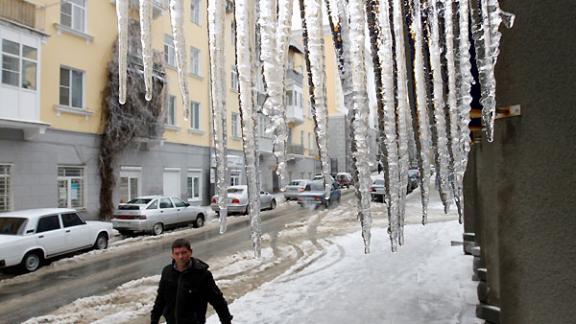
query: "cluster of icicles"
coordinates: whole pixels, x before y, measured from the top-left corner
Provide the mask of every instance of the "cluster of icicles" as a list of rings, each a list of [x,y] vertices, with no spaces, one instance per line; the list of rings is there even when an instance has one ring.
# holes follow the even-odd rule
[[[327,148],[327,108],[325,80],[323,10],[327,10],[338,66],[338,72],[344,96],[344,104],[351,116],[353,172],[358,208],[366,254],[370,251],[371,212],[369,186],[371,182],[368,141],[369,109],[367,73],[374,74],[379,130],[380,162],[384,167],[385,197],[392,251],[404,242],[403,233],[406,191],[409,165],[408,143],[412,140],[416,143],[422,206],[422,224],[426,223],[432,162],[435,168],[437,186],[446,212],[454,199],[461,221],[463,210],[463,178],[470,146],[469,118],[473,78],[471,73],[470,34],[473,42],[481,89],[482,120],[488,141],[492,141],[496,108],[494,67],[497,59],[501,35],[498,30],[501,21],[511,28],[514,16],[501,10],[498,0],[298,0],[305,53],[310,104],[315,124],[315,132],[327,196],[331,188]],[[236,30],[236,62],[239,80],[239,96],[251,225],[251,235],[255,256],[261,256],[261,228],[258,173],[257,113],[262,113],[271,121],[265,132],[275,136],[274,150],[281,187],[286,184],[286,145],[288,129],[286,122],[286,81],[288,50],[292,28],[293,0],[235,0],[233,4]],[[226,232],[227,203],[226,162],[226,102],[224,36],[227,0],[208,0],[208,21],[210,56],[211,103],[217,175],[216,184],[220,209],[220,233]],[[183,22],[183,0],[170,0],[169,5],[180,90],[184,107],[188,107],[186,50]],[[147,101],[152,97],[152,57],[151,36],[152,0],[139,0],[143,65]],[[119,100],[122,105],[126,99],[127,40],[129,0],[116,0],[119,35]],[[257,106],[255,85],[262,76],[265,85],[266,99],[261,108]],[[370,58],[374,71],[367,71],[366,62]]]

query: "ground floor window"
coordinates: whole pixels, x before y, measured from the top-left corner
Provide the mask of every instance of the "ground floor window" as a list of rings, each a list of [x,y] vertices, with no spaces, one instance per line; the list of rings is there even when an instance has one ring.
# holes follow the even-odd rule
[[[10,165],[0,165],[0,211],[9,211],[11,208],[11,201],[10,196],[11,198],[10,182],[11,184],[10,177]]]
[[[240,185],[240,171],[236,170],[231,170],[230,173],[230,184],[231,186]]]
[[[75,209],[85,208],[85,190],[84,167],[58,167],[58,207],[63,208],[77,208]]]
[[[122,167],[120,173],[119,194],[120,192],[120,203],[124,203],[129,201],[141,195],[140,189],[141,187],[141,168],[137,167]]]
[[[200,200],[201,198],[201,171],[189,171],[187,177],[187,199],[190,200]]]

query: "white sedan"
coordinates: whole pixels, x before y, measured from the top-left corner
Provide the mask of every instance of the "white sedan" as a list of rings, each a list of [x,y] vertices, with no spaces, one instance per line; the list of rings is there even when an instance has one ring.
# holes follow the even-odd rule
[[[228,187],[227,192],[227,196],[228,200],[227,205],[228,213],[233,213],[248,214],[248,192],[247,185],[237,185]],[[267,192],[261,191],[260,194],[260,204],[261,210],[266,209],[272,210],[276,208],[277,203],[273,195]],[[219,207],[217,201],[219,196],[214,195],[211,200],[211,208],[217,213],[219,213]]]
[[[78,215],[76,209],[54,208],[51,209],[34,209],[10,212],[0,213],[0,268],[16,266],[20,266],[22,271],[32,272],[38,269],[42,264],[44,260],[76,251],[88,249],[107,249],[108,241],[112,234],[112,226],[109,222],[85,221]]]

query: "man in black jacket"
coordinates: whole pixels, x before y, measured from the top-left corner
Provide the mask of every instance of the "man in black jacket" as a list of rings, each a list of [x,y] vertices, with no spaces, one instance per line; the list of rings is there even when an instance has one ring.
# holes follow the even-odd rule
[[[172,245],[172,254],[173,262],[165,267],[162,272],[157,295],[151,314],[151,324],[157,324],[162,314],[169,324],[204,324],[206,320],[207,303],[211,304],[219,316],[221,323],[226,324],[231,323],[232,317],[229,311],[227,303],[215,282],[207,264],[200,260],[192,257],[190,242],[184,239],[177,239]]]

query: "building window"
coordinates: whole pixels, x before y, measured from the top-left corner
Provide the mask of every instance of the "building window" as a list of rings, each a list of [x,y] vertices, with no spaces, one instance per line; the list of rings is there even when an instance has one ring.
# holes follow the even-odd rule
[[[82,71],[61,67],[60,70],[60,105],[65,106],[73,107],[83,109],[83,86],[84,72]]]
[[[191,0],[191,21],[196,24],[199,25],[200,25],[200,0]]]
[[[37,89],[37,62],[38,56],[37,49],[32,47],[8,40],[4,39],[2,42],[2,83],[18,87],[19,86],[26,89],[35,90]]]
[[[10,169],[10,165],[0,165],[0,211],[9,211],[11,208],[11,192]]]
[[[80,167],[58,167],[58,207],[63,208],[75,208],[77,209],[85,207],[85,191],[84,168]]]
[[[240,137],[240,121],[239,114],[234,112],[233,112],[231,116],[231,118],[232,136],[237,138]]]
[[[196,76],[201,76],[201,64],[200,49],[192,47],[191,50],[191,61],[190,59],[191,65],[191,73]]]
[[[120,183],[119,187],[120,199],[120,203],[125,203],[139,196],[140,196],[140,187],[141,167],[122,167],[120,173]]]
[[[231,89],[236,92],[239,91],[239,84],[237,67],[236,66],[232,66],[231,77]]]
[[[286,91],[286,105],[290,106],[293,105],[293,92],[291,90],[287,90],[289,91]]]
[[[174,38],[168,35],[165,35],[164,40],[164,55],[165,63],[170,66],[174,67],[176,66],[175,55]]]
[[[201,172],[199,171],[190,171],[188,172],[187,181],[187,196],[188,200],[200,200],[201,186]]]
[[[191,104],[191,110],[190,127],[195,130],[200,130],[200,103],[192,101]]]
[[[60,24],[81,32],[85,32],[86,20],[86,0],[61,0],[61,5]]]
[[[240,185],[240,172],[236,170],[231,170],[230,173],[230,184],[231,186]]]
[[[175,124],[176,126],[176,97],[171,95],[169,95],[167,105],[165,119],[165,124],[174,126]]]

